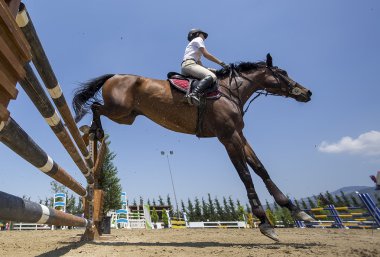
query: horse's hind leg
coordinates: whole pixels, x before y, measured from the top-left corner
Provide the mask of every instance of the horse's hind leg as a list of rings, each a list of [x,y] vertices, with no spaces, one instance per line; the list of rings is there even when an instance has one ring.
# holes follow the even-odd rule
[[[99,103],[95,102],[91,107],[91,109],[93,113],[93,120],[91,124],[90,130],[90,134],[94,134],[95,138],[99,140],[103,138],[104,136],[104,131],[102,127],[101,121],[100,119],[101,111],[103,107],[104,106]]]
[[[253,215],[260,219],[261,223],[259,227],[261,232],[265,235],[274,240],[279,241],[278,237],[268,219],[259,199],[253,184],[252,178],[246,163],[245,154],[244,154],[242,141],[238,133],[235,131],[232,136],[224,136],[218,137],[221,142],[225,147],[230,158],[241,179],[244,184],[247,191],[248,198],[251,206]]]
[[[282,207],[286,207],[291,211],[293,218],[298,220],[309,221],[314,221],[314,219],[303,211],[302,211],[290,201],[290,199],[284,195],[274,182],[273,182],[264,166],[260,161],[251,147],[244,137],[242,135],[243,141],[245,154],[246,156],[247,162],[257,175],[262,179],[266,186],[269,192],[274,198],[276,202]]]

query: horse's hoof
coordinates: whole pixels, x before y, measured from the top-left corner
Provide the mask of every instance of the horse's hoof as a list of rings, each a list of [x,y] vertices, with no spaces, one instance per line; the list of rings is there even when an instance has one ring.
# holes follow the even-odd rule
[[[259,227],[261,233],[266,236],[277,242],[279,242],[280,241],[278,235],[276,234],[274,229],[271,225],[267,223],[262,223],[264,224],[260,224]]]
[[[79,129],[82,133],[87,134],[90,132],[90,127],[88,125],[84,125],[79,128]]]
[[[295,220],[299,220],[307,222],[315,222],[315,219],[313,218],[305,212],[303,211],[297,211],[293,213],[292,212],[292,216]]]

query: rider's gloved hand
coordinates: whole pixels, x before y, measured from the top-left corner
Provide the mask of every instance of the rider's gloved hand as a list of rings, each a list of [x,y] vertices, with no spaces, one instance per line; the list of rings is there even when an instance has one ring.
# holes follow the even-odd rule
[[[220,64],[223,68],[227,68],[230,66],[228,65],[223,62],[221,62]]]

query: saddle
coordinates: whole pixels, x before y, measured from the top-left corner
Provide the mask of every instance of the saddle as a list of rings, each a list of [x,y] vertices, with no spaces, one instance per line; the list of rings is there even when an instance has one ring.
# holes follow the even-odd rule
[[[175,72],[169,72],[167,75],[168,80],[171,86],[186,94],[186,95],[192,92],[193,88],[198,84],[200,80],[195,78],[187,77],[179,73]],[[216,99],[220,98],[221,95],[218,89],[218,87],[217,83],[214,83],[213,86],[205,90],[204,95],[205,99]]]

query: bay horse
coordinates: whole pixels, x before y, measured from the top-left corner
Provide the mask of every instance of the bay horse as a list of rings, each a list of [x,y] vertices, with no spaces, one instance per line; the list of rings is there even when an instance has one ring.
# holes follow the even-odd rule
[[[252,212],[261,222],[259,226],[261,233],[276,241],[279,239],[266,215],[255,189],[248,166],[263,180],[269,192],[280,206],[288,208],[295,219],[312,222],[313,218],[295,206],[280,190],[273,181],[243,134],[244,123],[243,118],[243,106],[255,92],[259,92],[292,98],[300,102],[308,102],[311,98],[312,92],[291,79],[286,71],[272,65],[272,57],[268,53],[266,61],[257,63],[245,62],[231,65],[216,72],[218,81],[219,90],[222,96],[217,99],[206,101],[202,114],[202,123],[198,122],[200,109],[189,104],[184,98],[184,94],[171,86],[167,80],[161,80],[132,75],[123,75],[107,74],[84,83],[74,92],[73,105],[77,122],[91,109],[93,113],[93,122],[91,128],[102,134],[100,115],[104,115],[113,121],[122,124],[132,125],[137,115],[145,116],[154,122],[172,131],[190,134],[195,134],[199,137],[216,137],[224,145],[229,157],[246,189]],[[103,104],[99,104],[99,92],[102,87]]]

